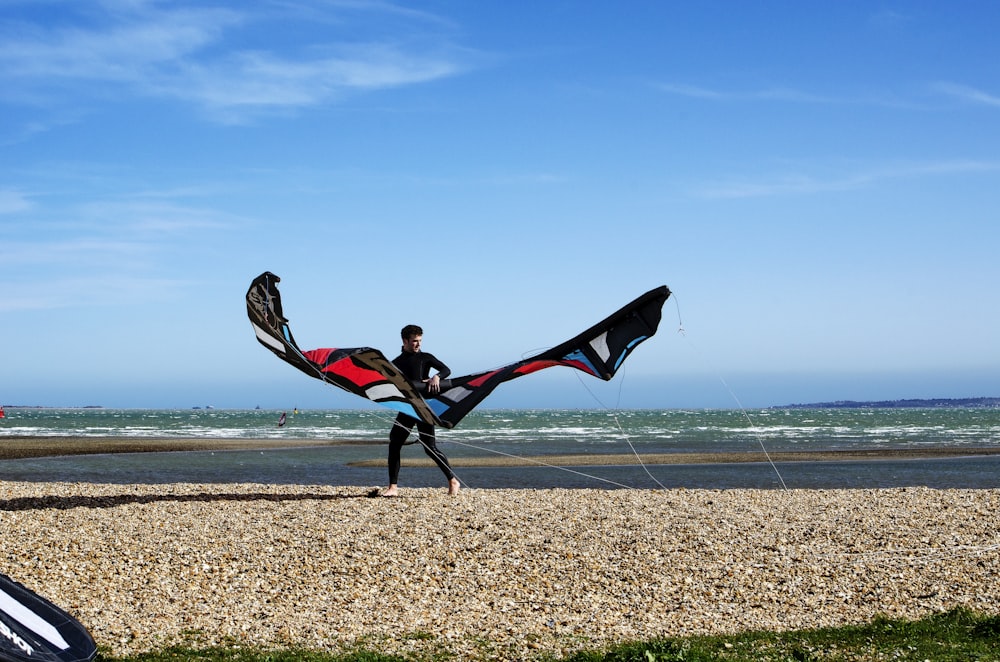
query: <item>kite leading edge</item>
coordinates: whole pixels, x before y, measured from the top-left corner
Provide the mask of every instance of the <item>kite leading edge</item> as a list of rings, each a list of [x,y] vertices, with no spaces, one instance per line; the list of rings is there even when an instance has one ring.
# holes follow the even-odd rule
[[[433,397],[424,397],[421,383],[410,383],[379,350],[368,347],[339,349],[325,348],[303,351],[297,346],[282,310],[277,275],[267,271],[253,280],[246,294],[247,312],[258,341],[285,361],[309,375],[394,410],[431,424],[451,429],[501,383],[547,368],[560,365],[577,369],[606,381],[611,379],[629,354],[642,342],[655,334],[661,318],[661,309],[671,292],[666,286],[660,286],[642,295],[605,319],[568,341],[528,358],[491,370],[441,381],[441,392]]]

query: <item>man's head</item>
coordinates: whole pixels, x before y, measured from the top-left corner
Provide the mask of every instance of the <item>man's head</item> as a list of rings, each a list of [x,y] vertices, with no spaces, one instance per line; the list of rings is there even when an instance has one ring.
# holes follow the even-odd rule
[[[403,349],[408,352],[419,352],[423,333],[422,327],[411,324],[405,326],[401,331],[401,337],[403,344]]]

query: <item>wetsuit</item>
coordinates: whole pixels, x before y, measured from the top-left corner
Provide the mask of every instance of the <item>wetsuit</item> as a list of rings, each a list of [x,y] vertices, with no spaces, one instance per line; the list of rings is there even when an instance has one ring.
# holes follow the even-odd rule
[[[397,484],[401,461],[401,449],[412,431],[413,425],[417,426],[420,442],[426,454],[436,463],[449,481],[456,477],[450,467],[447,457],[437,447],[434,426],[402,413],[398,413],[389,435],[389,454],[388,459],[389,481],[391,485]],[[412,382],[421,382],[429,377],[432,369],[436,371],[440,379],[445,379],[451,374],[450,370],[445,364],[429,353],[423,352],[403,352],[391,362]]]

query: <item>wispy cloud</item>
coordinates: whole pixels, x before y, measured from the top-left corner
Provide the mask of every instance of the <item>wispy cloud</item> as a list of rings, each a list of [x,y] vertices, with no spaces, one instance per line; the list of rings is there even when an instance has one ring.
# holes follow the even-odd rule
[[[1000,170],[1000,162],[965,160],[946,160],[936,162],[904,163],[838,173],[822,176],[797,172],[750,178],[735,178],[729,181],[711,183],[695,188],[693,192],[698,197],[721,199],[806,195],[838,191],[854,190],[874,186],[883,181],[898,179],[948,175],[973,172],[984,172]]]
[[[6,99],[24,101],[82,95],[83,99],[112,98],[123,93],[174,98],[215,111],[242,112],[297,109],[336,101],[346,94],[416,84],[454,75],[468,68],[467,52],[449,44],[446,23],[435,23],[424,13],[407,11],[389,3],[299,2],[311,10],[306,13],[282,12],[282,27],[297,38],[268,40],[258,49],[253,35],[275,17],[252,5],[238,10],[200,5],[184,6],[136,2],[106,3],[96,19],[86,14],[50,25],[42,21],[0,22],[0,85],[7,88]],[[355,36],[349,20],[342,26],[333,19],[337,12],[349,12],[355,21],[364,20],[364,38]],[[302,16],[326,16],[328,24],[320,30]],[[426,34],[428,25],[434,26],[429,39]]]
[[[723,100],[731,97],[732,95],[719,91],[699,86],[671,83],[653,83],[654,87],[666,93],[687,97],[700,99]]]
[[[98,276],[78,275],[71,278],[62,278],[18,284],[8,295],[0,299],[0,312],[8,312],[130,304],[150,301],[150,293],[157,293],[160,297],[178,296],[191,283],[175,279],[130,277],[125,279],[115,275]]]
[[[652,87],[668,94],[698,100],[721,102],[759,102],[774,101],[799,104],[872,106],[891,107],[926,108],[926,100],[911,100],[882,93],[873,95],[845,96],[822,94],[782,86],[745,90],[721,89],[691,84],[654,82]],[[932,94],[945,96],[968,104],[1000,107],[1000,96],[969,85],[942,81],[933,83],[928,86]]]
[[[836,103],[856,103],[857,100],[815,94],[787,87],[771,87],[754,90],[740,91],[714,89],[702,86],[672,83],[653,83],[654,88],[670,94],[696,99],[719,101],[781,101],[799,103],[831,104]]]
[[[7,122],[0,126],[0,147],[10,147],[30,141],[36,136],[44,134],[56,128],[69,125],[77,121],[78,112],[73,111],[65,113],[50,115],[42,119],[35,116],[20,122],[10,116],[6,118]]]
[[[8,190],[0,189],[0,215],[18,213],[26,211],[31,208],[32,204],[30,200],[21,192],[16,190]]]
[[[874,28],[879,29],[895,28],[912,22],[912,18],[909,14],[902,13],[894,9],[881,8],[874,11],[868,18],[868,25]]]
[[[24,207],[26,213],[18,215],[20,231],[10,233],[0,247],[0,263],[5,268],[27,265],[58,265],[61,270],[81,268],[118,271],[136,266],[156,268],[158,262],[166,259],[189,239],[232,228],[234,221],[214,211],[167,202],[140,200],[134,201],[98,201],[62,209],[35,206],[35,214]]]
[[[213,110],[265,109],[285,109],[311,106],[334,101],[348,92],[379,89],[426,82],[458,73],[459,66],[445,57],[417,56],[389,47],[365,47],[349,51],[342,56],[308,60],[297,60],[266,53],[238,53],[223,61],[195,62],[184,65],[181,70],[141,84],[150,93],[195,101]]]
[[[239,21],[239,14],[220,10],[180,10],[169,12],[146,12],[124,21],[109,16],[99,25],[87,26],[81,25],[48,27],[40,25],[19,25],[17,30],[7,24],[0,56],[8,77],[17,80],[55,81],[66,79],[131,82],[141,79],[144,74],[155,73],[156,67],[191,55],[219,39],[226,28]]]
[[[0,300],[0,311],[55,308],[167,300],[177,297],[190,283],[163,275],[177,273],[176,264],[190,256],[192,246],[212,245],[222,237],[231,238],[236,225],[246,226],[250,221],[208,208],[202,208],[170,199],[169,191],[161,196],[145,192],[132,196],[121,196],[65,206],[59,204],[59,196],[38,195],[38,200],[29,202],[16,192],[0,192],[0,208],[8,211],[8,217],[16,219],[0,244],[0,279],[12,284],[11,295]]]
[[[142,242],[132,240],[102,239],[95,237],[82,237],[51,241],[39,240],[30,241],[20,240],[7,241],[0,250],[0,254],[6,267],[41,266],[47,265],[58,266],[60,270],[77,267],[103,267],[110,265],[120,266],[145,260],[151,247]]]
[[[961,84],[946,82],[938,82],[931,86],[933,91],[959,100],[968,103],[979,105],[984,105],[1000,108],[1000,96],[994,95],[973,87]]]
[[[847,95],[825,94],[780,85],[743,90],[714,88],[705,86],[676,83],[655,82],[651,84],[653,88],[671,95],[710,102],[730,103],[741,102],[761,103],[772,102],[807,105],[895,107],[913,107],[912,103],[881,92],[869,95]]]

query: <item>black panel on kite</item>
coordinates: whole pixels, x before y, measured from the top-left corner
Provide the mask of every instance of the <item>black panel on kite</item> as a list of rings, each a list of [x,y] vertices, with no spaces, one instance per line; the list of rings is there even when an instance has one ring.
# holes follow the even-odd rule
[[[627,357],[640,343],[655,334],[661,318],[661,310],[671,291],[665,286],[656,288],[639,297],[602,321],[572,339],[529,358],[495,369],[442,381],[441,392],[433,397],[424,397],[422,383],[410,383],[380,351],[368,347],[341,349],[326,348],[303,351],[298,348],[282,311],[277,276],[268,271],[253,279],[246,296],[248,315],[259,342],[284,360],[309,375],[427,423],[452,428],[501,383],[553,366],[572,367],[604,380],[610,380]]]
[[[29,662],[36,659],[45,662],[89,662],[95,658],[97,651],[96,645],[89,633],[81,624],[59,607],[6,576],[0,574],[0,660],[14,662]]]

